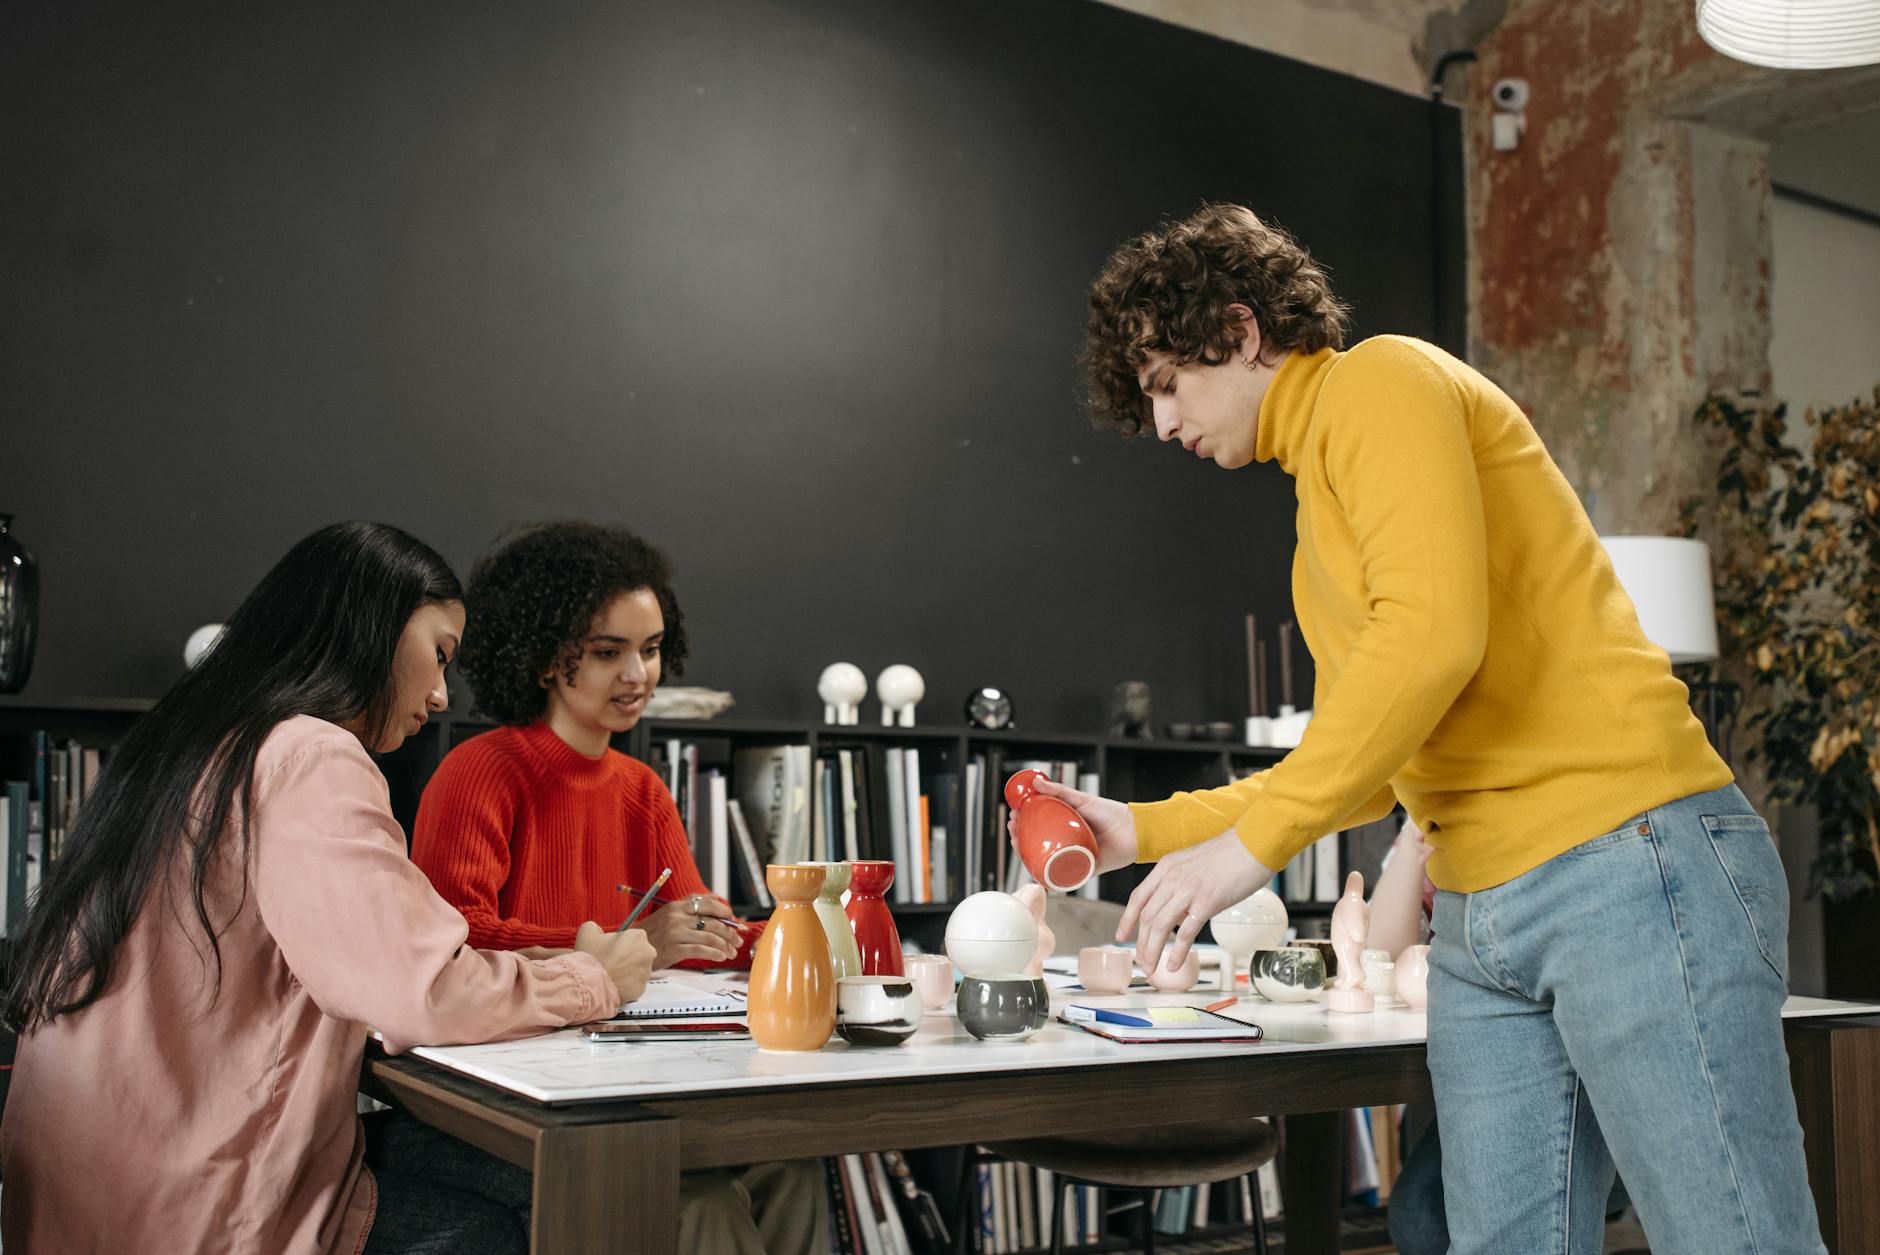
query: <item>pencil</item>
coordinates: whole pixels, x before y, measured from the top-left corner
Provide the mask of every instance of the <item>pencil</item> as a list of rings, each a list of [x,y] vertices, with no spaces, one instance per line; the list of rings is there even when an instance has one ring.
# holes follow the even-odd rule
[[[670,867],[665,867],[660,873],[650,888],[616,931],[619,933],[627,930],[653,900],[659,888],[663,886],[672,874]]]
[[[1236,997],[1229,997],[1210,1004],[1203,1008],[1206,1012],[1216,1012],[1236,1004],[1240,1000]]]

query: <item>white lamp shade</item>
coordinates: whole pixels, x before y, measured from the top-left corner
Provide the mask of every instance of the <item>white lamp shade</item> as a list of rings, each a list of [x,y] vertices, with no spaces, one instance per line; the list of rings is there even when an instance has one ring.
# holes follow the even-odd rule
[[[1696,0],[1696,22],[1701,36],[1719,53],[1750,64],[1787,69],[1823,69],[1880,63],[1880,4],[1873,0]]]
[[[1602,537],[1621,585],[1636,607],[1641,626],[1649,641],[1665,650],[1674,664],[1713,661],[1719,656],[1709,552],[1704,541],[1682,538],[1635,536]]]

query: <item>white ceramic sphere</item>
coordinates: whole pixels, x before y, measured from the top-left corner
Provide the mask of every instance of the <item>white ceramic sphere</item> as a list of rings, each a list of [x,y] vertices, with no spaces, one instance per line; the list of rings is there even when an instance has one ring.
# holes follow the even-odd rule
[[[217,623],[204,625],[194,630],[187,639],[183,651],[183,656],[187,666],[192,667],[213,647],[225,630],[225,625]]]
[[[1239,955],[1282,947],[1290,917],[1283,901],[1268,888],[1263,888],[1246,898],[1226,908],[1211,919],[1211,928],[1215,941],[1234,954]]]
[[[876,682],[876,695],[884,706],[895,709],[918,703],[925,695],[924,681],[917,669],[905,664],[895,664],[883,669]]]
[[[822,673],[817,688],[820,699],[827,705],[851,707],[859,705],[866,695],[868,687],[865,675],[859,667],[847,662],[840,662],[829,665]]]
[[[964,975],[984,977],[1010,973],[1022,976],[1036,946],[1036,941],[995,940],[953,937],[946,938],[947,956]]]
[[[949,917],[946,933],[946,951],[953,963],[966,975],[1023,971],[1038,942],[1037,921],[1025,904],[1013,895],[985,890],[964,899]]]

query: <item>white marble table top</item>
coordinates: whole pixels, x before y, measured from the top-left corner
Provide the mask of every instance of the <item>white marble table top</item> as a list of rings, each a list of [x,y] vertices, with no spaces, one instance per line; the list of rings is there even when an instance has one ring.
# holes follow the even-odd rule
[[[1224,1013],[1262,1025],[1266,1038],[1260,1042],[1122,1044],[1053,1020],[1032,1038],[1016,1043],[981,1042],[966,1032],[950,1010],[926,1015],[922,1028],[901,1046],[859,1048],[835,1038],[819,1052],[768,1053],[748,1041],[641,1041],[590,1043],[574,1028],[518,1041],[467,1046],[414,1048],[410,1054],[522,1097],[549,1104],[610,1100],[648,1100],[697,1094],[1092,1066],[1128,1067],[1161,1060],[1255,1054],[1321,1052],[1424,1042],[1426,1017],[1395,1002],[1361,1015],[1330,1013],[1322,1001],[1280,1005],[1247,994]],[[1054,992],[1053,1009],[1072,1001],[1088,1005],[1207,1005],[1221,995],[1198,989],[1186,994],[1139,992],[1108,997]],[[1796,997],[1784,1005],[1783,1016],[1880,1013],[1878,1006]]]

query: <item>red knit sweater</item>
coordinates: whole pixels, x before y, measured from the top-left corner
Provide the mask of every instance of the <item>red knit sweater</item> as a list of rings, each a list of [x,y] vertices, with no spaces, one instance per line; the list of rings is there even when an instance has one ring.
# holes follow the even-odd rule
[[[680,816],[664,782],[645,764],[611,749],[598,759],[583,756],[540,721],[526,727],[505,727],[472,738],[446,755],[425,789],[414,826],[411,855],[442,896],[462,913],[469,925],[469,944],[476,948],[571,947],[579,924],[591,919],[610,929],[619,926],[640,895],[617,890],[624,883],[643,893],[665,866],[673,870],[659,897],[666,901],[709,892],[695,863]],[[734,965],[749,967],[757,931],[748,932]]]

